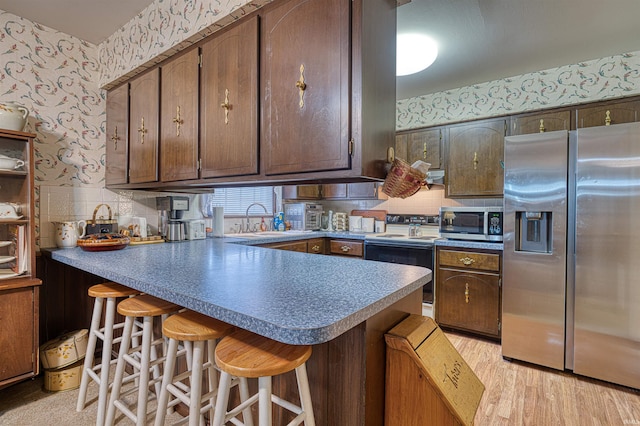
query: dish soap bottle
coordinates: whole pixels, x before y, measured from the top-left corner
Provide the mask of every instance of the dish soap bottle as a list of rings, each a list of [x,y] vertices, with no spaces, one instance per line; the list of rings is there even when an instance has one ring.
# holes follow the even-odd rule
[[[267,231],[267,227],[266,223],[264,219],[264,217],[262,217],[260,225],[260,231],[263,232]]]

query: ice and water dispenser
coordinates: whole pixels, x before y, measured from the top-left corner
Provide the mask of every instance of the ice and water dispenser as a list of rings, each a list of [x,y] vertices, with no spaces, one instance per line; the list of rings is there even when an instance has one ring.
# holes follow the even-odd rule
[[[516,242],[515,251],[542,253],[552,253],[552,212],[547,212],[539,211],[535,212],[529,211],[516,211]]]

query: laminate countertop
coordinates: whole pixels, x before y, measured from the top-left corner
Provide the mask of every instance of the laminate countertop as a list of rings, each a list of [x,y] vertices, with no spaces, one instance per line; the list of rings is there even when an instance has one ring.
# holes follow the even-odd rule
[[[87,252],[78,248],[50,250],[52,258],[57,261],[152,295],[267,337],[289,344],[320,344],[335,338],[420,288],[431,280],[432,274],[428,268],[339,257],[285,251],[232,243],[233,239],[212,239],[159,244],[129,246],[122,250],[98,252]]]

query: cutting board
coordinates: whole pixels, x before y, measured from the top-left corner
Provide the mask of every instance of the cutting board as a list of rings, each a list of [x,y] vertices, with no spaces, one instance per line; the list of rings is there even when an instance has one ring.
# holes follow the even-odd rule
[[[377,220],[385,221],[386,219],[387,211],[385,210],[352,210],[350,214],[353,216],[371,217],[376,219]]]

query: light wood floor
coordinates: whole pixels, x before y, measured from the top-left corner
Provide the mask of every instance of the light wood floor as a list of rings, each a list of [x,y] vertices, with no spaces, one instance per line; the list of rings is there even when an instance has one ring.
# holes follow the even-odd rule
[[[516,425],[565,425],[569,426],[598,425],[640,425],[640,391],[576,375],[569,372],[561,372],[521,362],[502,360],[500,344],[450,332],[446,332],[447,336],[482,382],[486,389],[475,417],[475,426]]]

